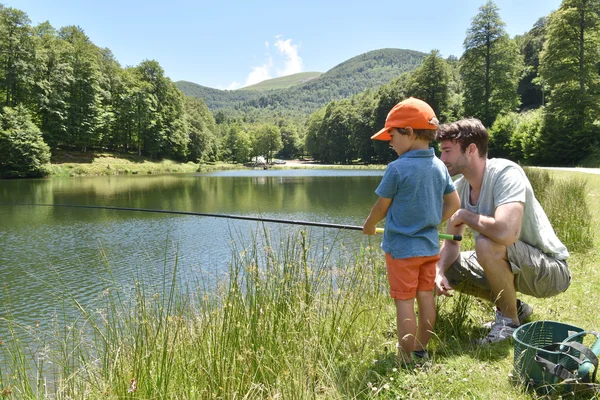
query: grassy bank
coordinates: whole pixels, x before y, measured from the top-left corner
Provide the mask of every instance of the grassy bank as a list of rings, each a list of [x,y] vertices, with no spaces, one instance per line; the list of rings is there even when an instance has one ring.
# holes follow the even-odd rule
[[[193,291],[176,286],[177,265],[166,267],[172,271],[173,281],[154,283],[137,276],[133,292],[123,292],[117,283],[105,293],[93,310],[81,309],[81,315],[66,326],[55,326],[55,331],[42,336],[34,327],[22,327],[10,320],[0,320],[16,332],[29,334],[41,340],[36,348],[23,348],[14,338],[0,338],[0,353],[6,364],[0,368],[0,398],[15,399],[55,398],[60,399],[389,399],[533,399],[541,397],[511,379],[513,363],[512,343],[506,342],[483,347],[474,345],[472,341],[486,333],[481,325],[492,317],[492,306],[461,295],[438,299],[438,322],[429,347],[434,358],[426,370],[402,371],[395,366],[395,312],[388,293],[379,239],[365,249],[348,249],[354,260],[350,263],[330,259],[319,243],[309,243],[303,230],[281,242],[259,247],[257,239],[247,246],[232,249],[232,262],[226,278],[218,282],[217,290],[208,289],[212,276],[202,278]],[[600,287],[600,239],[591,228],[600,224],[600,176],[579,174],[576,179],[562,171],[537,172],[531,177],[558,232],[573,253],[570,260],[573,282],[569,291],[549,299],[522,298],[536,308],[533,319],[560,321],[599,331]],[[574,397],[590,399],[599,392],[586,392]]]
[[[239,165],[224,163],[199,164],[190,162],[186,163],[181,163],[169,160],[156,161],[143,157],[127,154],[114,153],[72,152],[59,152],[52,155],[51,163],[47,166],[50,176],[87,176],[151,174],[180,173],[205,172],[210,171],[243,168]]]

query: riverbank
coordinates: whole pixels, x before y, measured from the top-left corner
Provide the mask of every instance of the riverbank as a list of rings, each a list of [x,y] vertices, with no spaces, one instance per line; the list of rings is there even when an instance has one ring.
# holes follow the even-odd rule
[[[50,176],[67,177],[122,175],[139,175],[204,172],[251,168],[240,164],[222,162],[208,163],[181,163],[169,160],[158,161],[136,155],[105,152],[71,152],[61,151],[52,155],[51,162],[47,167]],[[284,160],[284,164],[269,165],[267,169],[303,169],[307,168],[346,169],[369,169],[381,170],[385,169],[387,165],[379,164],[367,165],[363,164],[347,165],[318,163],[309,159]],[[540,167],[545,169],[564,170],[596,174],[600,174],[600,168],[574,168]]]
[[[158,161],[136,155],[105,152],[69,152],[61,151],[52,155],[51,162],[47,167],[50,176],[67,177],[122,175],[138,175],[204,172],[250,168],[240,164],[220,162],[210,163],[181,163],[169,160]],[[315,168],[340,169],[384,169],[386,165],[339,165],[318,163],[311,160],[285,160],[285,164],[268,165],[268,169],[292,169]]]

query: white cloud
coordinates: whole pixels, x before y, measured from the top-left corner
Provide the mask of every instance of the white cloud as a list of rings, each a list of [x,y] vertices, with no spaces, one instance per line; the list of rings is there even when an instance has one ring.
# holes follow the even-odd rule
[[[234,81],[224,90],[234,90],[240,88],[241,86],[242,85],[235,81]]]
[[[249,74],[243,87],[252,85],[268,79],[272,79],[274,76],[279,77],[302,72],[303,68],[303,62],[301,57],[299,57],[298,50],[299,46],[292,43],[292,39],[283,40],[280,36],[276,36],[274,45],[278,52],[275,56],[275,58],[271,55],[269,41],[265,42],[265,46],[267,51],[265,63],[259,66],[255,66],[251,67],[252,71]],[[237,84],[235,81],[230,85],[231,90],[236,89],[232,85]]]
[[[291,39],[283,40],[279,37],[277,37],[277,41],[275,42],[275,46],[285,57],[285,68],[277,76],[284,76],[302,72],[303,68],[303,62],[302,58],[298,54],[298,45],[291,44],[292,40]]]

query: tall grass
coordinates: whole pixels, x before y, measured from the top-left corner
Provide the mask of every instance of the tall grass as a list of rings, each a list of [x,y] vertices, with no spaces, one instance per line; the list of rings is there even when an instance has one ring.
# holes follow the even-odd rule
[[[512,344],[508,342],[482,347],[474,344],[474,340],[485,332],[481,325],[491,316],[491,305],[457,293],[451,298],[438,298],[438,321],[429,346],[433,359],[429,369],[412,371],[398,370],[394,362],[396,353],[395,310],[389,298],[383,258],[378,243],[362,249],[345,248],[341,239],[333,243],[349,258],[336,256],[317,241],[310,241],[305,231],[289,234],[273,244],[269,232],[261,231],[248,243],[235,242],[228,271],[223,278],[215,280],[208,272],[191,288],[177,285],[177,264],[164,266],[169,272],[162,282],[145,282],[140,269],[130,290],[116,282],[100,296],[93,309],[82,307],[72,295],[71,302],[80,310],[77,317],[62,316],[66,323],[55,323],[53,331],[45,334],[32,327],[20,326],[8,317],[0,321],[10,326],[10,337],[0,339],[0,398],[17,399],[326,399],[414,398],[535,399],[543,397],[512,381]],[[587,252],[583,257],[577,247],[572,266],[574,282],[569,292],[551,299],[526,299],[536,306],[536,318],[575,321],[585,307],[600,307],[600,302],[592,294],[600,289],[596,271],[600,266],[600,256]],[[544,193],[545,206],[557,202],[569,221],[579,218],[582,210],[563,203],[579,201],[584,192],[572,190],[575,200],[562,191],[553,189]],[[37,345],[26,347],[18,338],[28,333]],[[583,327],[599,330],[600,322],[591,318]],[[546,188],[556,187],[557,183],[540,176]],[[589,398],[600,393],[596,390],[578,397]],[[562,239],[565,231],[557,229]]]
[[[583,178],[561,179],[552,179],[546,170],[527,168],[525,170],[534,190],[535,195],[544,209],[557,235],[571,252],[585,252],[593,248],[594,240],[594,234],[592,230],[592,216],[588,206],[587,191],[587,181]]]

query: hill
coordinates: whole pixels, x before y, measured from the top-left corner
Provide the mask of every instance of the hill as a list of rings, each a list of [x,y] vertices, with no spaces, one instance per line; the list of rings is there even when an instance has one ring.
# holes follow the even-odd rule
[[[202,98],[213,112],[220,110],[231,117],[242,117],[248,120],[260,120],[284,117],[302,118],[332,101],[350,97],[369,89],[375,89],[404,73],[417,68],[427,54],[412,50],[389,48],[371,51],[349,59],[316,78],[304,83],[284,89],[275,89],[263,92],[256,90],[241,90],[225,91],[213,89],[187,82],[176,82],[177,87],[187,95]]]
[[[299,85],[307,82],[318,77],[323,74],[320,72],[303,72],[299,73],[290,75],[266,80],[253,85],[241,88],[240,90],[247,90],[266,91],[276,89],[284,89]]]

